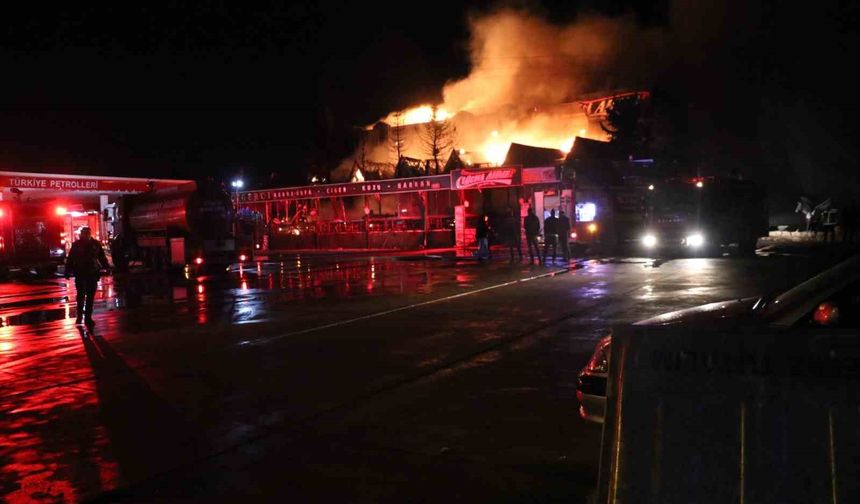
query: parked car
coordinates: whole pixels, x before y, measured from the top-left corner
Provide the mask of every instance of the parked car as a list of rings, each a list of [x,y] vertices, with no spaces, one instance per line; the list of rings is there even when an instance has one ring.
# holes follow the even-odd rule
[[[765,297],[753,297],[723,302],[717,302],[664,314],[638,322],[634,325],[702,327],[729,329],[733,327],[762,325],[789,331],[811,327],[840,328],[860,328],[860,254],[839,264],[777,296]],[[591,358],[579,374],[577,382],[577,395],[580,405],[579,413],[584,420],[603,423],[606,401],[606,390],[612,346],[610,333],[599,341]]]

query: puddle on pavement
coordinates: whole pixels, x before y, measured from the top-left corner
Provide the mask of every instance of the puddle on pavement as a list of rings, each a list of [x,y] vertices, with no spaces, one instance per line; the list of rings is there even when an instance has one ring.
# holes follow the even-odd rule
[[[0,317],[0,327],[30,325],[55,321],[70,318],[69,308],[54,308],[52,309],[43,309],[24,312],[14,315]]]
[[[473,286],[482,276],[474,261],[448,262],[426,257],[416,260],[400,261],[393,258],[377,258],[341,260],[334,259],[312,260],[297,257],[287,261],[244,264],[235,266],[228,274],[187,278],[151,273],[102,278],[96,293],[95,315],[109,311],[125,312],[142,308],[150,308],[147,312],[157,316],[184,313],[196,314],[197,323],[228,320],[234,322],[261,319],[291,303],[325,300],[343,300],[385,295],[429,294],[443,284],[464,287]],[[4,295],[0,304],[0,326],[26,326],[76,317],[74,280],[57,279],[44,283],[15,283],[1,284]]]

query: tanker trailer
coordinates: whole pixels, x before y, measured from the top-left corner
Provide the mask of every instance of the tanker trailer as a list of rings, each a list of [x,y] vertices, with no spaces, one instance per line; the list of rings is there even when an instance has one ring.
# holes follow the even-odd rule
[[[122,197],[117,206],[118,232],[112,243],[115,266],[121,270],[127,269],[128,264],[138,262],[144,266],[160,270],[188,268],[194,272],[207,272],[224,271],[238,259],[238,249],[233,230],[234,214],[229,194],[214,186],[199,188],[193,183],[183,187]]]

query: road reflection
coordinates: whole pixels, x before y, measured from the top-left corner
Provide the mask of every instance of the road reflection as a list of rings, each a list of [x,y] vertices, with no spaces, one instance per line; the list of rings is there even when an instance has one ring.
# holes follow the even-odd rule
[[[148,273],[102,278],[97,288],[95,308],[96,317],[107,312],[135,310],[142,307],[172,316],[190,315],[200,324],[228,321],[247,321],[249,313],[259,316],[286,304],[322,300],[353,299],[357,297],[431,293],[438,281],[458,282],[468,286],[475,277],[471,273],[441,271],[437,274],[431,274],[421,261],[403,262],[389,259],[314,261],[297,258],[289,261],[248,263],[238,265],[226,274],[199,277]],[[38,325],[76,317],[74,281],[56,279],[36,282],[16,282],[4,284],[0,298],[0,327]]]
[[[101,278],[96,295],[95,330],[73,325],[76,310],[74,281],[58,279],[1,284],[0,295],[0,420],[0,491],[9,502],[84,500],[104,491],[150,476],[153,470],[188,461],[207,451],[205,438],[188,423],[195,416],[176,410],[167,399],[173,391],[153,390],[150,385],[172,383],[171,376],[150,376],[157,372],[143,365],[138,354],[133,367],[117,348],[137,333],[147,336],[165,328],[177,336],[187,327],[220,323],[232,325],[272,319],[274,312],[283,316],[294,306],[316,307],[334,306],[334,302],[380,296],[405,297],[430,293],[444,285],[450,288],[473,287],[482,277],[475,263],[408,261],[385,259],[314,261],[298,258],[293,261],[248,263],[222,275],[192,277],[147,273]],[[147,339],[137,341],[147,352]]]
[[[0,493],[11,502],[81,500],[172,468],[190,459],[217,452],[250,434],[258,435],[275,424],[273,420],[325,409],[385,385],[440,368],[439,376],[505,362],[542,338],[559,337],[584,359],[611,324],[758,289],[785,275],[785,268],[761,269],[758,263],[667,262],[658,269],[641,263],[594,263],[571,274],[554,276],[544,281],[515,281],[548,271],[547,267],[455,261],[372,259],[294,260],[245,264],[221,276],[190,277],[144,274],[105,279],[99,284],[95,332],[72,325],[76,310],[73,283],[58,279],[0,286],[0,472]],[[543,374],[549,369],[579,370],[566,347],[554,347],[526,357]],[[522,390],[520,383],[501,385],[493,378],[488,402],[466,397],[460,404],[494,405],[498,390]],[[572,314],[571,323],[547,332],[533,328]],[[511,347],[496,345],[502,338],[520,334],[528,335]],[[523,380],[518,368],[504,368],[497,377]],[[490,408],[476,415],[482,425]],[[266,320],[277,323],[239,326]],[[458,394],[445,391],[445,401]],[[571,405],[569,393],[560,404]]]
[[[116,487],[118,480],[118,465],[111,455],[110,442],[105,429],[99,425],[100,410],[98,396],[87,386],[36,389],[23,394],[4,398],[0,403],[4,420],[0,425],[0,464],[3,468],[0,478],[0,490],[6,502],[31,502],[35,500],[74,502],[92,496],[95,489]],[[63,425],[56,422],[57,414],[63,416]]]
[[[66,326],[67,334],[77,336],[73,344],[57,342],[54,354],[63,354],[64,359],[49,359],[45,354],[38,356],[40,372],[18,377],[16,373],[26,371],[19,366],[1,365],[3,394],[0,398],[0,455],[0,490],[6,502],[31,502],[35,500],[74,502],[87,499],[105,490],[150,476],[154,468],[178,465],[201,454],[199,435],[169,403],[154,393],[145,380],[116,353],[108,342],[90,328]],[[67,377],[66,386],[55,386],[47,378]],[[6,341],[12,327],[0,328],[0,338]],[[86,359],[76,358],[81,352],[81,345]],[[22,354],[27,348],[18,348]]]

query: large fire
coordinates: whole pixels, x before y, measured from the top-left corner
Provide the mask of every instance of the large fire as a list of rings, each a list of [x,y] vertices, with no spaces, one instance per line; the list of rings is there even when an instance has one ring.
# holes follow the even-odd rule
[[[596,89],[611,89],[625,77],[622,72],[635,70],[640,60],[623,59],[626,66],[618,66],[617,57],[632,50],[622,41],[644,36],[642,31],[626,18],[613,19],[588,16],[569,26],[559,26],[521,11],[504,10],[471,20],[472,35],[470,48],[472,68],[468,77],[445,84],[438,104],[427,103],[389,114],[380,121],[397,130],[402,141],[395,150],[391,148],[390,136],[367,134],[372,140],[365,143],[361,150],[362,159],[391,167],[396,163],[396,152],[416,159],[429,159],[426,138],[427,123],[434,120],[449,121],[453,128],[453,140],[450,147],[457,150],[465,163],[498,165],[504,162],[510,145],[514,143],[559,150],[559,158],[572,149],[576,137],[606,140],[607,136],[597,121],[589,118],[578,99]],[[341,164],[341,175],[348,172],[358,159],[358,154]],[[450,155],[449,151],[441,154],[445,160]]]
[[[534,107],[526,111],[513,114],[497,113],[478,115],[463,111],[451,112],[441,105],[436,107],[436,121],[451,121],[455,129],[453,147],[459,150],[460,158],[468,164],[482,164],[501,165],[504,161],[511,143],[516,143],[559,150],[562,154],[566,154],[572,149],[576,136],[604,139],[603,133],[589,134],[588,121],[579,104],[571,103],[560,106]],[[427,157],[423,151],[422,128],[433,119],[433,105],[424,104],[419,106],[392,113],[380,121],[393,128],[400,127],[406,139],[405,155],[421,159]],[[387,158],[391,154],[381,149],[377,157]]]
[[[393,126],[406,126],[427,123],[434,119],[433,105],[423,105],[398,112],[393,112],[381,121]],[[450,119],[451,115],[443,108],[440,107],[436,109],[436,115],[435,120],[442,121]]]
[[[491,138],[486,142],[481,151],[483,154],[486,161],[494,165],[501,165],[503,162],[512,142],[501,139],[499,137],[498,131],[492,131]]]

